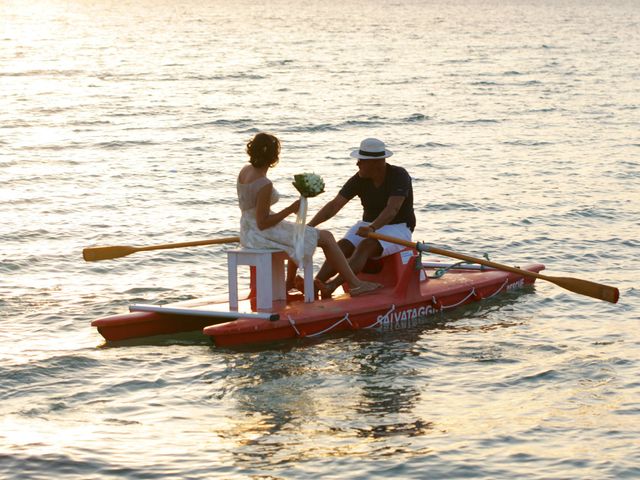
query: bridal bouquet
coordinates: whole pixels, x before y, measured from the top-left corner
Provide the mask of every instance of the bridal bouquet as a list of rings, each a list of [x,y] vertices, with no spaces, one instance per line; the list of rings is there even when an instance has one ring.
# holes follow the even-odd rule
[[[325,185],[322,177],[314,173],[303,173],[294,175],[294,180],[293,184],[303,198],[309,198],[314,197],[324,192]]]

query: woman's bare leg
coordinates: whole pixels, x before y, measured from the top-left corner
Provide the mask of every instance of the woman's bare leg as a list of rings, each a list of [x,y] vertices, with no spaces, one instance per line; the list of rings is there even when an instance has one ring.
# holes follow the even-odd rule
[[[321,267],[316,277],[318,279],[324,282],[326,282],[337,274],[337,272],[329,262],[325,261]],[[349,241],[345,239],[340,239],[337,243],[340,248],[347,259],[353,254],[355,247]]]
[[[344,254],[338,245],[330,231],[324,230],[319,230],[318,245],[323,249],[327,261],[349,285],[354,290],[363,292],[372,290],[380,286],[372,282],[368,282],[361,280],[355,275],[348,262]]]

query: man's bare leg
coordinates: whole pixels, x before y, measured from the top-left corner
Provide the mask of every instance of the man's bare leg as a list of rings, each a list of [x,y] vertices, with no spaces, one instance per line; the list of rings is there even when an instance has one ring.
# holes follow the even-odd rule
[[[288,291],[296,287],[295,282],[296,275],[298,267],[296,263],[289,257],[287,262],[286,279],[286,290]]]

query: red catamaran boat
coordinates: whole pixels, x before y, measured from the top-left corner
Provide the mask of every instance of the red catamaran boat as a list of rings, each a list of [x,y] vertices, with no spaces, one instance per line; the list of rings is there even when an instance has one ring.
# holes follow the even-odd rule
[[[172,334],[197,330],[209,336],[216,346],[230,346],[316,336],[341,330],[402,328],[415,324],[420,318],[490,297],[534,283],[537,273],[544,269],[543,264],[533,264],[505,271],[478,265],[453,265],[436,262],[422,264],[417,249],[407,248],[402,251],[371,264],[359,276],[364,279],[381,283],[383,287],[368,295],[351,297],[346,293],[339,294],[330,299],[314,300],[299,294],[285,294],[281,300],[271,298],[268,307],[264,309],[264,297],[258,297],[258,290],[270,280],[260,279],[259,273],[252,265],[250,292],[244,299],[200,299],[164,305],[131,305],[129,313],[97,319],[91,322],[108,342],[164,334]],[[283,272],[279,270],[275,282],[284,282]],[[280,287],[272,285],[267,290],[276,292]],[[236,282],[230,277],[230,284]]]

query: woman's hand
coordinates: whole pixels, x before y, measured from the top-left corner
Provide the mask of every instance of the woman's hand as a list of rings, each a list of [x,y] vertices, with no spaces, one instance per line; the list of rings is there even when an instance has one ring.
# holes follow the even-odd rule
[[[300,207],[300,201],[299,199],[295,201],[289,207],[291,214],[296,213],[297,213]]]

